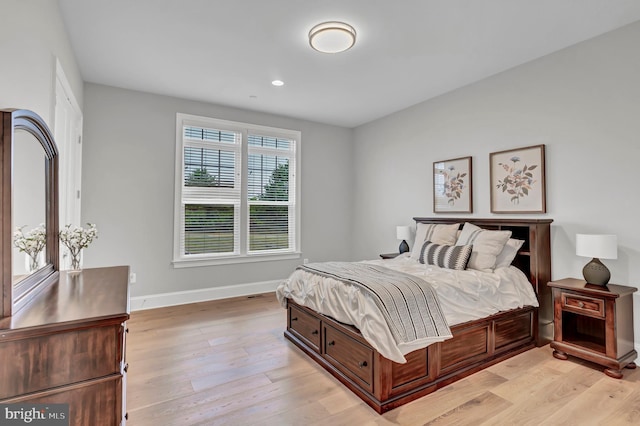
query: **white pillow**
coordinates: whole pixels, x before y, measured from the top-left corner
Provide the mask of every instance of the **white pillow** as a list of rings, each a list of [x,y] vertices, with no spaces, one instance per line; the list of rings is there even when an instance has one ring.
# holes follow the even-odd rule
[[[437,244],[444,245],[456,245],[457,233],[459,227],[459,223],[447,225],[443,224],[435,224],[417,223],[416,230],[416,236],[413,244],[410,258],[418,261],[421,253],[422,247],[425,241],[430,241]]]
[[[497,257],[496,264],[495,268],[509,267],[515,258],[518,252],[524,243],[523,240],[514,239],[510,238],[505,245],[502,251]]]
[[[455,245],[472,245],[473,247],[471,256],[467,267],[470,269],[475,269],[483,271],[492,272],[496,265],[497,256],[500,254],[512,233],[511,231],[498,231],[486,230],[470,223],[465,223],[461,233]]]

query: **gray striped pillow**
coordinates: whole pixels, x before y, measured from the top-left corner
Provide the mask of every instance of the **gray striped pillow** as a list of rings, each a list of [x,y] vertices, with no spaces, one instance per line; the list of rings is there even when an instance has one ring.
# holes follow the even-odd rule
[[[457,246],[441,245],[426,241],[421,250],[419,259],[420,263],[427,264],[449,269],[461,270],[465,269],[472,253],[472,245],[463,245]]]

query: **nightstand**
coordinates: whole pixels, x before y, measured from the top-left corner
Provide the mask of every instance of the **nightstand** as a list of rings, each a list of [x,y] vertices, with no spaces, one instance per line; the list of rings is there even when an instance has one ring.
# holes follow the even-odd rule
[[[383,253],[385,254],[380,254],[380,257],[383,259],[392,259],[400,255],[400,253]]]
[[[634,348],[633,311],[632,296],[636,288],[613,284],[609,284],[605,287],[588,284],[583,280],[569,278],[547,283],[553,289],[554,311],[554,340],[550,345],[554,349],[553,356],[559,359],[566,360],[570,355],[599,364],[606,367],[604,371],[608,376],[619,379],[623,376],[621,370],[625,368],[636,368],[635,360],[637,353]]]

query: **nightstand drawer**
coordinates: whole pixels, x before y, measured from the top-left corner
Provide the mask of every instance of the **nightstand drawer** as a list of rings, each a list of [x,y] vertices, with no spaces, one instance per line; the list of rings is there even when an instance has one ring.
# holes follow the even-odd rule
[[[605,318],[604,300],[602,299],[562,292],[562,308],[568,310],[591,316],[602,318]]]

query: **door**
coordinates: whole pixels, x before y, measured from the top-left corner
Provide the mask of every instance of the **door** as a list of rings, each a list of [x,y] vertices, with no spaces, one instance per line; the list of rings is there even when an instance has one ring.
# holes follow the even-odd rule
[[[56,72],[55,105],[54,113],[55,119],[55,126],[54,135],[59,151],[59,172],[60,176],[59,185],[59,201],[60,205],[59,220],[61,228],[68,224],[80,226],[81,221],[81,188],[82,154],[82,113],[59,62],[57,62]],[[60,269],[70,269],[70,257],[66,248],[61,247]]]

